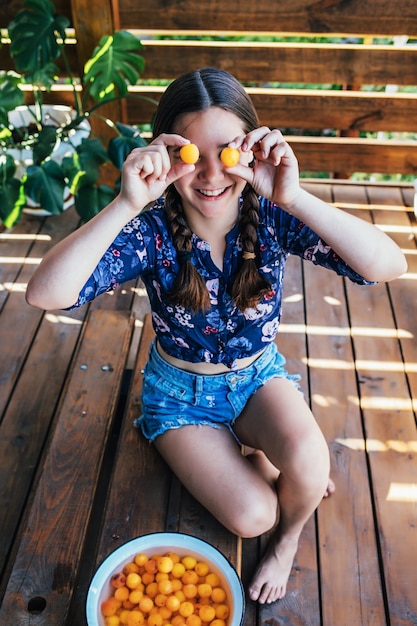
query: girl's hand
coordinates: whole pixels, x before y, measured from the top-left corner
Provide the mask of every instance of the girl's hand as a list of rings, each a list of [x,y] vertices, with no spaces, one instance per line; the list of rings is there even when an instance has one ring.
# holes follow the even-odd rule
[[[147,146],[142,148],[135,148],[127,157],[123,166],[121,188],[119,197],[130,209],[135,214],[139,213],[145,206],[161,197],[168,186],[182,176],[191,172],[195,169],[195,165],[188,165],[179,160],[172,165],[168,151],[169,146],[179,148],[190,142],[178,134],[162,134]]]
[[[251,185],[258,194],[269,199],[284,208],[291,206],[300,191],[298,163],[293,150],[285,140],[281,132],[277,130],[271,130],[266,127],[261,127],[243,136],[237,138],[228,145],[241,149],[242,153],[252,151],[254,156],[254,163],[247,167],[239,163],[228,171],[233,174],[239,175]]]

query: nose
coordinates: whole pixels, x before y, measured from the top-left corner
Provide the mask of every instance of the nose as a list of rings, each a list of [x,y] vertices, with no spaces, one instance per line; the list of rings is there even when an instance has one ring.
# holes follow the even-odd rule
[[[212,156],[201,159],[199,165],[199,175],[203,178],[209,180],[215,180],[218,178],[222,178],[224,174],[224,169],[225,169],[223,164],[218,156]]]

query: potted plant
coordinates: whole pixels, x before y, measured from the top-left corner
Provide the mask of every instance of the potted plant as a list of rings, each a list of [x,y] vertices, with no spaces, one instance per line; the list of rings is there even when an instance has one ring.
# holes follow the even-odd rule
[[[91,133],[89,121],[95,116],[100,117],[98,111],[102,105],[128,96],[128,86],[136,83],[144,67],[144,58],[138,53],[143,47],[138,39],[127,31],[117,31],[102,38],[84,67],[81,78],[75,79],[77,72],[71,71],[66,50],[65,37],[69,22],[65,16],[56,15],[53,3],[49,0],[25,0],[23,9],[18,12],[9,24],[10,52],[15,70],[0,70],[0,219],[8,229],[17,222],[24,207],[30,202],[39,203],[48,213],[58,214],[64,210],[66,190],[70,190],[77,212],[86,221],[103,208],[115,195],[117,188],[99,184],[99,171],[102,164],[111,163],[119,170],[130,149],[146,144],[137,128],[106,119],[107,124],[113,128],[115,136],[107,142]],[[69,83],[73,98],[73,106],[52,108],[44,102],[46,93],[60,80],[56,63],[60,57],[65,68],[65,78]],[[25,104],[25,88],[28,84],[32,86],[32,102]]]

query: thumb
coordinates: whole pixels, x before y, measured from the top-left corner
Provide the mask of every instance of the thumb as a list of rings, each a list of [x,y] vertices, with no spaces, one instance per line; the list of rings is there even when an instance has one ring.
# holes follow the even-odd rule
[[[179,179],[185,175],[192,173],[195,169],[195,164],[186,164],[182,162],[179,162],[172,167],[169,171],[166,178],[166,184],[167,186],[175,182]]]
[[[238,176],[247,182],[247,183],[252,184],[254,180],[254,174],[253,167],[244,165],[239,163],[234,166],[227,168],[227,172],[235,176]]]

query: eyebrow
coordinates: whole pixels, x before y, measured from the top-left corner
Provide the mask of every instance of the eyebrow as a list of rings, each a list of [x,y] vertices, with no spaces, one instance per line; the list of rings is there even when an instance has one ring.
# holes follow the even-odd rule
[[[182,146],[170,146],[169,149],[170,150],[174,153],[175,153],[179,152]],[[226,143],[217,146],[217,149],[222,149],[228,146],[230,142],[224,142]]]

